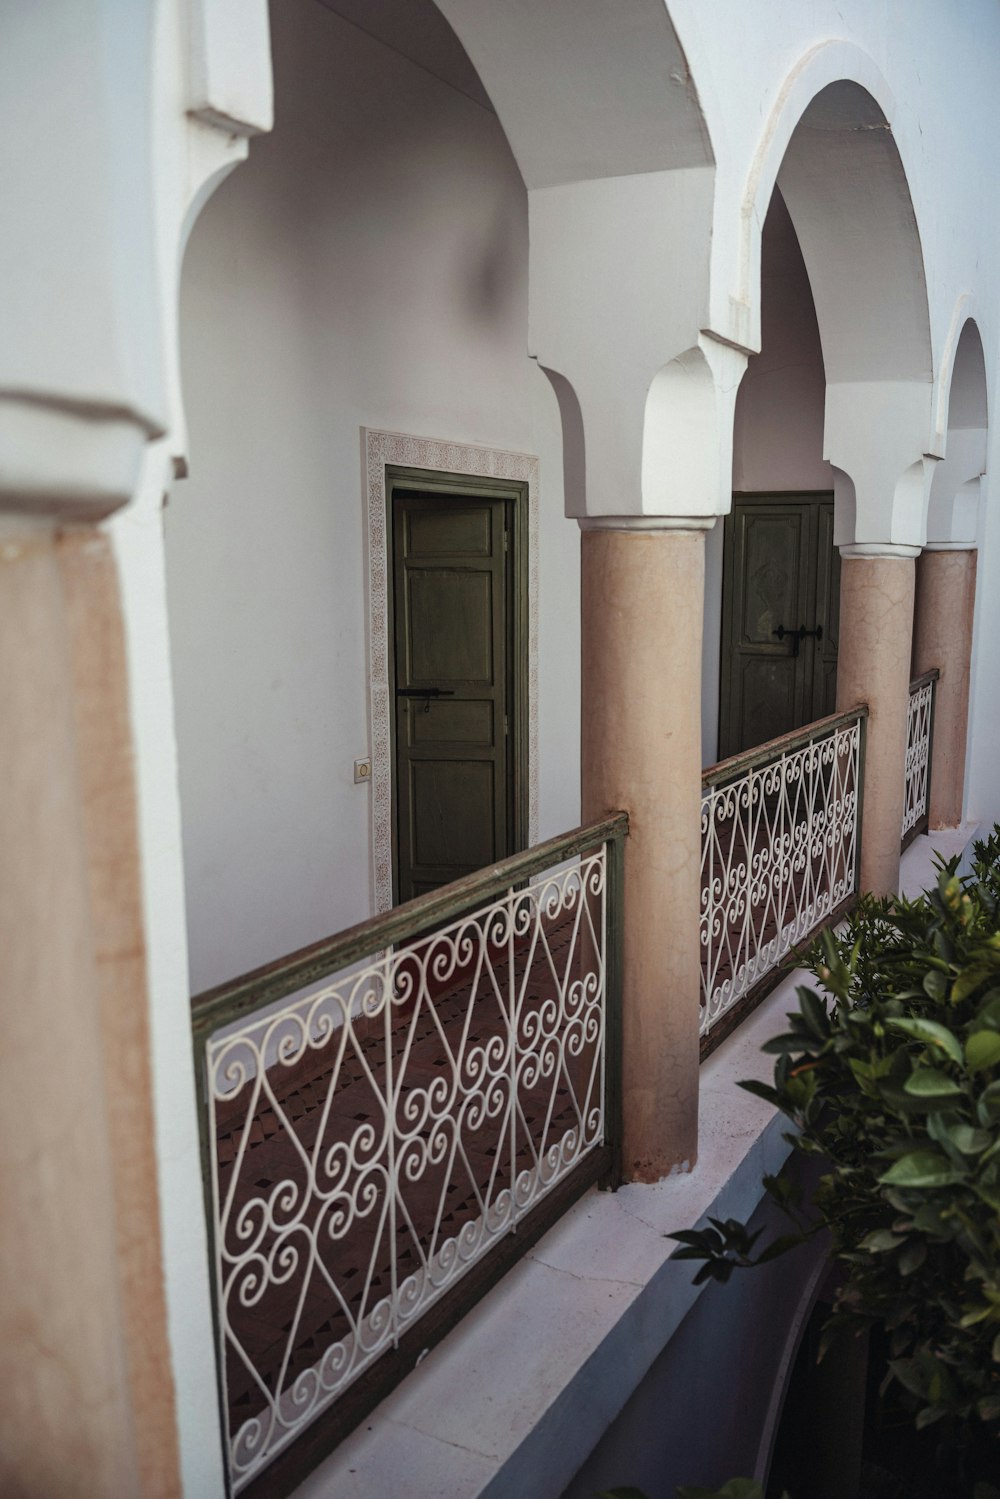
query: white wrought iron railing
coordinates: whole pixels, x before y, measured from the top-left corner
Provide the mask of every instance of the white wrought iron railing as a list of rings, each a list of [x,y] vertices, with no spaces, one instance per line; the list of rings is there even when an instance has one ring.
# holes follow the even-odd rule
[[[932,739],[935,687],[940,674],[938,669],[933,669],[910,683],[908,709],[902,833],[902,847],[906,845],[928,826]]]
[[[308,1428],[310,1454],[335,1443],[589,1183],[617,1179],[620,1132],[619,996],[622,852],[627,820],[623,813],[528,851],[199,997],[194,1002],[193,1026],[201,1094],[207,1207],[213,1258],[220,1394],[231,1493],[242,1492],[266,1470],[269,1489],[303,1476],[298,1440]]]
[[[863,704],[721,762],[703,772],[701,937],[702,981],[700,1028],[703,1044],[718,1042],[763,992],[788,954],[855,897],[857,884],[867,707]]]

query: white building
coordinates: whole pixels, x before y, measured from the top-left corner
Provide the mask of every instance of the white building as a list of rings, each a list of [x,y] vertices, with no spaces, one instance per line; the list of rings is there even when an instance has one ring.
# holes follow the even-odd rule
[[[707,1213],[748,1216],[787,1152],[768,1109],[732,1090],[784,1008],[779,990],[699,1068],[703,766],[860,703],[852,751],[863,762],[862,885],[899,889],[910,679],[937,668],[928,832],[905,855],[903,880],[920,880],[932,845],[963,851],[977,826],[1000,818],[1000,527],[989,491],[1000,348],[1000,13],[992,0],[10,0],[0,21],[0,967],[3,1004],[2,1490],[26,1495],[224,1495],[223,1429],[190,997],[583,823],[627,813],[622,941],[608,937],[603,974],[622,963],[624,1163],[616,1195],[590,1190],[330,1456],[301,1435],[262,1479],[317,1496],[577,1496],[611,1483],[711,1482],[753,1469],[765,1476],[789,1367],[823,1267],[695,1293],[688,1268],[668,1263],[671,1230]],[[486,654],[488,685],[472,695],[433,682],[418,653]],[[437,696],[456,697],[448,750],[420,759],[421,709],[443,737]],[[840,903],[855,843],[801,919],[815,920]],[[424,603],[400,608],[426,520]],[[775,830],[771,866],[793,867]]]

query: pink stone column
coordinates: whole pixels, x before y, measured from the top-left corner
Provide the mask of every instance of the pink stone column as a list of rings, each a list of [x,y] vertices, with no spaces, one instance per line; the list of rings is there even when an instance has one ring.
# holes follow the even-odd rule
[[[623,985],[624,1172],[627,1179],[652,1183],[675,1169],[691,1169],[697,1153],[701,760],[700,692],[704,569],[703,530],[585,529],[582,536],[582,800],[585,821],[623,808],[631,820],[625,851]]]
[[[870,555],[852,547],[844,548],[841,578],[837,705],[839,712],[865,701],[869,707],[866,741],[860,882],[862,889],[878,894],[895,894],[898,889],[915,580],[914,557],[917,549],[885,547]]]
[[[968,716],[970,669],[978,552],[974,549],[926,549],[917,560],[913,658],[913,670],[915,677],[937,667],[941,676],[935,687],[934,715],[931,759],[929,823],[932,828],[955,827],[962,821]]]

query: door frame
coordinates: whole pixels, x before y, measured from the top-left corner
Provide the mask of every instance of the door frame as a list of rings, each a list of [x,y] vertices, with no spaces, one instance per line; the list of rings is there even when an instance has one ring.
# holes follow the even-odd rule
[[[526,492],[527,500],[522,529],[521,577],[527,592],[527,651],[520,654],[519,667],[527,676],[526,700],[520,714],[520,730],[526,739],[526,757],[521,760],[521,797],[526,803],[526,830],[518,829],[519,840],[530,847],[538,840],[538,611],[539,461],[534,455],[362,427],[362,506],[367,588],[368,746],[371,761],[370,788],[370,846],[371,910],[376,913],[392,908],[395,860],[392,846],[395,812],[391,783],[393,752],[390,709],[391,640],[388,633],[391,584],[388,573],[386,473],[390,469],[416,470],[433,475],[437,484],[457,475],[464,484],[496,483],[505,489]]]
[[[460,499],[468,498],[501,501],[507,506],[509,546],[505,553],[504,583],[509,624],[507,675],[508,700],[507,771],[510,782],[510,855],[528,847],[528,645],[529,623],[528,598],[528,484],[389,464],[385,471],[387,562],[387,637],[390,644],[389,671],[390,690],[389,699],[391,762],[391,840],[393,904],[398,903],[398,857],[397,718],[396,695],[393,689],[395,641],[394,592],[392,584],[395,571],[393,507],[396,491]]]

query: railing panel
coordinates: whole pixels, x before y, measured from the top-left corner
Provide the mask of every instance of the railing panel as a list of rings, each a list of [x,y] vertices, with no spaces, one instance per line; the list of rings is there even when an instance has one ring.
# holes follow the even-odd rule
[[[928,826],[929,795],[931,764],[931,744],[935,687],[940,672],[934,670],[911,682],[908,709],[904,788],[904,807],[902,829],[902,846],[906,847],[908,843]]]
[[[856,892],[866,707],[836,715],[713,767],[703,777],[701,946],[702,962],[701,1036],[717,1033],[740,1005],[785,958]]]
[[[616,1109],[608,1100],[607,1056],[614,1043],[615,1015],[609,1023],[609,879],[616,884],[625,819],[620,818],[609,842],[576,840],[566,864],[559,839],[548,845],[548,870],[522,855],[509,863],[521,879],[469,910],[475,877],[457,886],[463,912],[427,933],[427,911],[441,912],[442,891],[410,903],[412,937],[400,936],[401,908],[325,947],[329,976],[305,992],[273,1000],[280,964],[261,971],[262,1013],[252,1010],[253,976],[228,986],[237,1015],[228,1021],[224,991],[195,1004],[212,1021],[203,1038],[202,1072],[220,1362],[231,1488],[238,1493],[385,1356],[560,1185],[587,1167],[587,1182],[608,1169]],[[500,866],[483,872],[494,888],[505,870]],[[350,971],[338,971],[338,953],[354,957]],[[298,954],[289,968],[305,972],[307,955]],[[379,945],[391,925],[396,945]]]

